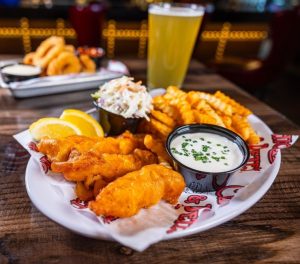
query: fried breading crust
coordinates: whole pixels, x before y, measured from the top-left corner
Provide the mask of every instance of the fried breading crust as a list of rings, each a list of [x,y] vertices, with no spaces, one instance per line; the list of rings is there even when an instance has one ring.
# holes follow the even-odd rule
[[[105,187],[98,195],[95,201],[91,201],[88,207],[98,215],[112,216],[117,217],[129,217],[135,215],[142,208],[147,208],[157,203],[162,199],[172,204],[176,203],[185,186],[183,178],[179,173],[160,165],[154,164],[152,165],[144,166],[141,170],[129,173],[124,176],[119,178]]]
[[[133,171],[138,170],[145,165],[157,163],[157,157],[152,152],[145,150],[135,149],[133,153],[128,155],[120,154],[111,154],[105,153],[96,156],[94,153],[90,152],[84,153],[75,157],[64,162],[51,162],[51,170],[56,173],[63,173],[66,180],[73,181],[82,181],[86,180],[89,175],[101,175],[101,177],[110,181],[124,175],[129,172]]]

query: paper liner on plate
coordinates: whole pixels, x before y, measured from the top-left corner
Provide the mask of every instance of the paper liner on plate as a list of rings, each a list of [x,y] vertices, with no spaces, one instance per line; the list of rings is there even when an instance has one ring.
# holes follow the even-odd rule
[[[208,221],[217,212],[218,208],[225,206],[233,200],[243,200],[248,199],[251,195],[269,176],[275,163],[280,161],[277,153],[283,148],[287,148],[294,144],[299,136],[273,134],[270,132],[266,132],[265,124],[256,117],[251,115],[250,121],[256,131],[264,131],[260,143],[257,145],[250,146],[250,159],[244,167],[224,182],[214,182],[216,191],[207,193],[194,193],[187,187],[180,197],[177,205],[173,206],[163,201],[147,209],[143,209],[135,216],[128,218],[119,219],[111,217],[96,217],[99,221],[99,225],[103,225],[111,236],[117,241],[138,251],[142,251],[154,243],[166,238],[172,234],[188,229],[199,224],[203,221]],[[87,203],[78,200],[75,196],[74,190],[75,184],[65,180],[62,175],[50,172],[50,163],[44,155],[38,152],[28,130],[14,136],[17,141],[22,145],[39,164],[41,171],[41,175],[55,190],[58,196],[63,200],[71,207],[88,218],[95,217],[94,213],[87,208]]]

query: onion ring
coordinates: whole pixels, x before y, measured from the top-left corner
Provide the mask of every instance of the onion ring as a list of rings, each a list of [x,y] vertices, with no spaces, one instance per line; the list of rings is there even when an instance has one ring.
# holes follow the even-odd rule
[[[61,37],[60,37],[53,36],[43,41],[37,49],[34,58],[34,62],[33,60],[34,65],[39,66],[42,68],[46,68],[50,62],[51,61],[59,54],[64,50],[64,46],[65,42],[63,38]]]
[[[23,61],[23,63],[29,65],[33,65],[34,58],[35,56],[35,52],[29,52],[31,53],[27,53],[24,58]]]
[[[75,53],[75,47],[72,45],[65,45],[64,50],[65,51],[66,51],[70,52]]]
[[[51,61],[47,69],[47,75],[51,76],[54,75],[59,75],[75,73],[79,73],[81,69],[80,61],[79,60],[76,55],[72,53],[67,51],[62,51],[56,58]]]
[[[96,66],[95,62],[87,55],[83,54],[79,56],[79,59],[82,67],[81,70],[82,72],[93,73],[96,71]]]

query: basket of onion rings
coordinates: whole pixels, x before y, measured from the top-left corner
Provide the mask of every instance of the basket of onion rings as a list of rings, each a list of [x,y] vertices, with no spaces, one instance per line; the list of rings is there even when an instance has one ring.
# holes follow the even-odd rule
[[[22,63],[30,65],[39,66],[42,70],[44,76],[50,76],[70,74],[85,73],[92,73],[96,72],[97,66],[95,61],[88,53],[84,52],[78,52],[73,45],[67,45],[63,37],[51,36],[42,42],[38,47],[35,52],[31,52],[25,55]],[[103,57],[105,52],[101,48],[102,52],[98,54],[98,58]]]

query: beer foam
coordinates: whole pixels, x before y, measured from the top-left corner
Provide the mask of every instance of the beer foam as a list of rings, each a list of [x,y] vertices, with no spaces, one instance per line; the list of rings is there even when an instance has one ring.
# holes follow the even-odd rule
[[[194,17],[203,16],[204,12],[204,8],[200,6],[195,5],[191,5],[191,7],[187,6],[173,6],[169,4],[165,4],[162,6],[157,5],[153,4],[154,5],[150,5],[149,12],[150,14],[159,15],[171,16],[190,17]]]

